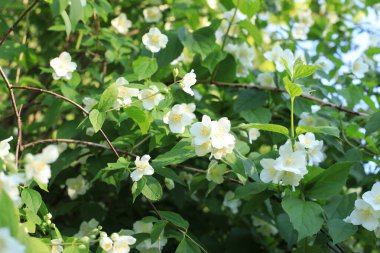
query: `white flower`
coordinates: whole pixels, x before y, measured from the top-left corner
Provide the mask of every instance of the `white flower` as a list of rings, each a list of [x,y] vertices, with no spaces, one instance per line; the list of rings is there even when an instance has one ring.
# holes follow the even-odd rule
[[[260,73],[257,78],[257,82],[262,86],[267,87],[276,87],[271,73]]]
[[[315,139],[315,135],[313,133],[309,132],[305,134],[300,134],[298,137],[299,141],[304,147],[308,149],[312,148],[317,145],[318,145],[318,141]]]
[[[250,128],[249,131],[248,136],[249,134],[249,142],[251,145],[252,141],[253,141],[257,140],[260,136],[260,131],[258,129],[254,128]]]
[[[33,178],[37,183],[43,184],[47,184],[51,176],[50,164],[54,162],[58,159],[59,155],[58,146],[56,145],[49,145],[45,147],[41,153],[36,155],[27,154],[25,158],[26,161],[25,168],[27,179]]]
[[[96,229],[98,227],[99,223],[96,219],[91,219],[91,220],[87,222],[85,221],[82,222],[80,226],[80,230],[74,236],[74,237],[81,238],[92,234],[95,228]]]
[[[371,191],[368,191],[364,193],[362,197],[364,201],[365,201],[372,206],[373,209],[377,211],[380,211],[380,182],[376,182],[372,187]]]
[[[57,238],[59,239],[55,239],[51,240],[52,247],[52,251],[50,252],[55,253],[59,253],[63,252],[64,249],[62,245],[61,245],[63,242],[62,238]]]
[[[85,106],[84,109],[88,112],[96,105],[98,101],[92,98],[88,97],[84,97],[82,101],[82,102]]]
[[[13,140],[13,136],[10,137],[1,141],[0,142],[0,158],[3,159],[7,156],[9,155],[9,151],[11,147],[10,146],[9,142]]]
[[[276,184],[280,183],[281,179],[282,179],[283,173],[282,171],[279,171],[275,168],[276,160],[272,159],[262,159],[260,162],[260,163],[263,168],[263,169],[260,174],[260,179],[265,183],[267,183],[272,182]]]
[[[317,113],[321,108],[321,106],[317,105],[312,105],[311,108],[312,113]]]
[[[121,235],[123,236],[118,236],[113,245],[112,253],[128,253],[130,252],[130,248],[129,245],[133,245],[136,241],[137,240],[133,237],[128,235]]]
[[[364,62],[362,58],[358,58],[353,64],[352,67],[352,73],[358,78],[362,78],[364,77],[366,72],[368,72],[369,68],[369,66],[368,64]]]
[[[237,23],[247,19],[247,16],[245,14],[241,13],[241,11],[234,8],[232,8],[232,9],[223,13],[223,18],[227,20],[228,22],[232,22],[231,21],[234,15],[234,14],[236,10],[236,14],[234,18],[233,23]]]
[[[196,82],[196,73],[195,75],[193,68],[190,72],[185,75],[180,83],[180,85],[184,92],[185,92],[191,95],[192,96],[194,96],[194,93],[192,89],[191,88]]]
[[[149,7],[143,10],[143,14],[146,22],[149,23],[153,23],[157,22],[161,20],[163,15],[159,8],[160,7],[152,6],[154,7]]]
[[[335,66],[333,62],[326,57],[324,56],[320,56],[315,63],[316,67],[317,66],[323,71],[327,74],[328,74],[333,70]]]
[[[0,190],[4,190],[8,195],[17,207],[18,206],[22,203],[21,202],[19,191],[19,185],[25,181],[23,177],[19,174],[6,175],[2,172],[0,172]]]
[[[278,232],[277,228],[268,222],[255,216],[252,216],[253,224],[256,228],[257,226],[256,230],[263,235],[267,237],[269,237],[277,234]]]
[[[266,58],[271,61],[275,63],[277,71],[281,72],[285,70],[285,68],[282,62],[281,58],[283,54],[284,51],[283,50],[280,46],[276,45],[272,48],[272,50],[271,51],[264,53],[265,58]]]
[[[76,199],[78,196],[79,195],[83,195],[87,192],[88,188],[88,186],[87,181],[81,176],[83,175],[80,175],[75,178],[70,178],[66,180],[66,184],[68,188],[68,194],[71,200],[72,199]]]
[[[126,34],[128,33],[129,28],[131,28],[132,24],[132,22],[131,21],[127,19],[127,17],[125,13],[121,13],[118,17],[114,18],[111,22],[112,26],[120,33],[125,35]]]
[[[230,132],[231,124],[227,117],[223,117],[217,121],[213,121],[211,124],[211,143],[214,148],[219,149],[230,146],[235,144],[235,138],[232,134],[228,133]]]
[[[226,48],[226,51],[232,54],[236,60],[236,61],[240,62],[243,68],[248,70],[253,67],[253,63],[252,62],[255,56],[255,51],[253,47],[249,47],[249,45],[245,42],[239,45],[229,44],[228,44]]]
[[[132,97],[138,97],[140,91],[136,88],[130,88],[126,86],[130,83],[123,77],[120,77],[116,80],[115,85],[117,86],[118,90],[118,97],[117,101],[114,106],[116,108],[120,107],[121,106],[127,106],[131,105],[132,101]]]
[[[138,181],[145,175],[152,175],[154,174],[154,170],[152,166],[149,163],[150,157],[149,155],[145,155],[140,158],[138,155],[135,160],[136,169],[131,173],[131,177],[133,181]]]
[[[161,102],[164,98],[164,97],[159,91],[158,89],[154,84],[147,89],[141,91],[138,96],[139,99],[142,100],[143,106],[146,110],[151,110]]]
[[[197,156],[203,156],[207,154],[212,151],[212,146],[210,141],[206,141],[208,142],[204,142],[204,143],[199,145],[195,145],[193,141],[193,144],[195,148],[195,152]]]
[[[222,157],[226,156],[228,154],[232,153],[234,148],[234,144],[231,144],[219,149],[217,148],[213,148],[211,152],[211,159],[212,157],[218,160],[222,159]]]
[[[241,204],[241,200],[237,199],[234,199],[235,195],[232,191],[228,191],[225,196],[224,199],[222,209],[229,208],[233,214],[237,214],[238,213],[238,209]]]
[[[307,39],[307,34],[309,31],[309,27],[302,23],[295,23],[292,28],[292,35],[294,39],[305,40]]]
[[[211,145],[209,141],[211,136],[211,124],[212,122],[209,116],[205,115],[203,115],[202,120],[201,122],[197,122],[192,125],[190,129],[190,133],[194,136],[193,141],[194,145],[201,145],[207,142]]]
[[[317,166],[318,165],[326,159],[326,155],[324,152],[324,150],[323,141],[315,141],[318,143],[312,147],[308,149],[308,160],[309,160],[308,164],[311,165]]]
[[[112,250],[113,246],[113,241],[106,235],[102,235],[104,236],[101,236],[99,243],[99,245],[104,251],[108,252]]]
[[[243,78],[248,76],[250,72],[250,69],[246,66],[240,63],[238,63],[236,69],[236,76],[240,78],[240,77]]]
[[[3,253],[25,253],[27,248],[11,236],[11,234],[9,228],[5,227],[1,227],[3,228],[0,228],[0,252]]]
[[[136,249],[140,252],[148,253],[153,252],[161,252],[162,248],[166,245],[167,241],[167,240],[164,236],[163,231],[156,242],[152,244],[150,239],[149,238],[143,241],[136,246]],[[133,225],[133,229],[136,234],[143,233],[147,234],[151,234],[153,227],[153,223],[149,223],[141,221],[136,221]]]
[[[195,109],[195,103],[193,107],[194,109],[193,111],[192,110],[191,112],[187,104],[177,104],[172,107],[172,109],[164,116],[163,121],[164,123],[169,125],[169,127],[172,133],[184,133],[186,126],[190,125],[192,120],[195,116],[193,112]]]
[[[72,72],[76,71],[77,66],[78,65],[70,60],[72,60],[70,54],[67,52],[63,52],[58,56],[60,57],[55,58],[50,61],[50,65],[53,69],[54,70],[53,77],[54,80],[59,80],[57,79],[63,78],[69,81],[72,77]]]
[[[316,118],[309,113],[308,112],[304,112],[302,113],[301,113],[300,117],[300,121],[298,123],[299,126],[316,126],[317,122]]]
[[[164,34],[162,34],[158,28],[150,28],[149,32],[143,35],[142,39],[143,43],[147,49],[154,53],[160,52],[161,48],[165,48],[168,41],[168,37]]]
[[[355,208],[352,212],[348,218],[349,222],[355,225],[361,225],[366,229],[370,231],[374,231],[379,225],[380,212],[373,209],[372,206],[363,200],[359,199],[355,201]]]

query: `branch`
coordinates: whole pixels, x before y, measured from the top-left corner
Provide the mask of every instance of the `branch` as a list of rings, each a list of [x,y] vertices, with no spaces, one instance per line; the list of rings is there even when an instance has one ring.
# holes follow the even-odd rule
[[[20,89],[34,91],[51,95],[68,102],[73,105],[79,109],[87,116],[89,115],[89,112],[85,109],[79,104],[72,100],[64,96],[57,93],[51,91],[33,87],[23,86],[11,86],[11,89]],[[118,158],[120,157],[117,151],[108,138],[102,129],[98,130],[100,131],[103,137],[106,141],[107,143]]]
[[[18,18],[16,21],[3,36],[0,42],[0,46],[2,45],[11,33],[22,19],[37,5],[40,0],[35,0]]]
[[[20,151],[22,143],[22,123],[20,115],[21,109],[20,107],[20,110],[18,110],[14,94],[12,88],[12,86],[9,81],[2,68],[0,66],[0,74],[4,81],[7,87],[8,91],[11,101],[13,110],[17,120],[18,132],[18,136],[17,141],[15,158],[16,162],[16,168],[18,168],[19,162]]]
[[[92,142],[80,140],[72,139],[44,139],[40,140],[22,145],[22,150],[24,150],[28,148],[33,147],[40,144],[51,143],[73,143],[77,145],[83,145],[97,148],[102,149],[112,150],[113,149],[109,146]],[[135,157],[136,155],[126,150],[119,149],[115,149],[120,153],[121,153]]]
[[[202,83],[206,83],[213,84],[217,86],[228,87],[236,87],[249,89],[253,89],[270,91],[282,93],[286,93],[286,90],[280,88],[263,86],[252,84],[248,84],[232,83],[216,81],[199,81]],[[369,114],[361,112],[356,112],[342,106],[329,102],[323,100],[317,97],[309,95],[303,94],[300,96],[306,99],[314,101],[318,103],[322,106],[326,106],[334,108],[340,111],[342,111],[353,115],[362,116],[369,116]]]

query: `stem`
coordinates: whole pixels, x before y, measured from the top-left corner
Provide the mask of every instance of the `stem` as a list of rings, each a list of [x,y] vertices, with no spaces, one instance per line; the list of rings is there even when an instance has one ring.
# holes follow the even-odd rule
[[[295,150],[295,140],[294,123],[294,101],[295,97],[291,97],[291,139],[293,150]]]

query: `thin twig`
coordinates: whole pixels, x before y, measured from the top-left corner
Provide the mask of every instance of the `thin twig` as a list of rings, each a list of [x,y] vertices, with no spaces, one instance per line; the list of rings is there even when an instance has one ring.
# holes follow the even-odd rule
[[[13,110],[17,120],[18,130],[18,134],[16,150],[15,158],[16,162],[16,167],[17,169],[19,164],[20,148],[22,144],[22,122],[20,116],[21,109],[19,110],[18,110],[14,94],[12,88],[12,86],[9,81],[2,68],[0,66],[0,74],[4,81],[7,87],[11,101]]]
[[[286,93],[286,90],[280,88],[263,86],[252,84],[246,84],[234,83],[215,81],[199,81],[199,83],[208,83],[213,84],[217,86],[228,87],[236,87],[240,88],[253,89],[270,91],[282,93]],[[314,96],[303,94],[300,96],[306,99],[314,101],[318,103],[322,106],[326,106],[331,107],[344,112],[359,116],[369,116],[369,114],[368,113],[360,112],[356,112],[342,106],[326,101]]]
[[[5,33],[0,41],[0,46],[2,45],[11,33],[22,19],[37,5],[40,0],[35,0],[18,18],[14,24],[10,27],[6,33]]]
[[[79,109],[87,116],[89,115],[89,112],[79,104],[72,100],[64,96],[57,93],[51,91],[33,87],[25,86],[11,86],[11,89],[19,89],[35,91],[42,93],[45,93],[56,97],[68,102],[73,105]],[[107,143],[118,158],[120,157],[117,151],[110,141],[107,136],[102,129],[98,130],[100,131],[103,137],[106,141]]]
[[[21,64],[24,56],[24,52],[22,50],[19,55],[18,64],[16,72],[15,84],[18,84],[20,79],[21,69]],[[29,12],[26,16],[26,19],[25,32],[22,39],[22,45],[26,45],[27,41],[29,25],[29,14],[30,14]],[[23,3],[24,5],[28,5],[28,0],[24,0]]]
[[[51,143],[73,143],[78,145],[82,145],[104,149],[112,150],[110,146],[105,145],[92,142],[74,139],[44,139],[33,142],[32,142],[22,145],[22,150],[24,150],[28,148],[33,147],[40,144]],[[136,155],[130,152],[130,151],[119,149],[115,149],[120,153],[121,153],[135,157]]]

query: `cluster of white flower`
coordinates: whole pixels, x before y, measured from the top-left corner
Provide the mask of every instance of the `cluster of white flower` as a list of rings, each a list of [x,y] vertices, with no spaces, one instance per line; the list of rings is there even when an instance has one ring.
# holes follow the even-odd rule
[[[203,156],[211,152],[211,157],[214,157],[216,159],[220,159],[227,154],[232,153],[235,145],[235,137],[230,133],[231,127],[231,123],[225,116],[217,121],[212,121],[210,117],[206,115],[204,115],[201,122],[197,122],[192,125],[190,129],[190,132],[193,138],[192,143],[194,145],[196,154],[199,156]]]
[[[99,233],[99,227],[98,229],[99,223],[96,219],[92,219],[89,221],[84,221],[81,223],[79,231],[73,236],[80,239],[83,241],[88,241],[91,243],[93,242]]]
[[[345,219],[345,221],[354,225],[362,225],[366,229],[370,231],[374,231],[377,238],[380,238],[380,182],[377,182],[373,185],[371,190],[366,192],[362,195],[362,199],[357,199],[355,202],[355,207],[351,214]]]
[[[237,214],[238,213],[238,209],[241,205],[242,203],[240,199],[234,199],[235,195],[232,191],[228,191],[225,195],[224,200],[222,206],[222,210],[224,210],[228,207],[233,214]]]
[[[323,141],[316,140],[313,133],[308,133],[299,135],[299,142],[295,142],[295,148],[294,151],[290,140],[289,140],[279,148],[279,157],[276,159],[262,159],[260,162],[263,168],[262,172],[260,174],[260,179],[266,183],[272,182],[276,184],[289,185],[293,187],[298,186],[300,181],[308,172],[306,168],[307,164],[312,165],[317,165],[325,159],[326,157],[323,151]]]
[[[89,189],[89,185],[87,181],[84,179],[82,175],[78,175],[78,176],[74,178],[70,178],[66,180],[67,190],[68,195],[72,200],[76,199],[79,195],[84,195],[87,191]]]
[[[143,106],[146,110],[151,110],[161,102],[164,98],[164,97],[160,92],[156,85],[152,85],[147,89],[145,89],[141,91],[138,95],[138,100],[139,98],[142,102]]]
[[[132,97],[138,97],[139,93],[140,93],[139,89],[135,88],[132,88],[128,87],[129,82],[123,77],[120,77],[116,80],[115,85],[117,86],[118,90],[118,97],[116,102],[114,106],[116,108],[122,107],[123,106],[127,106],[131,105],[132,101]]]
[[[180,82],[180,86],[184,92],[185,92],[191,95],[192,96],[194,96],[194,92],[191,88],[192,86],[196,84],[196,74],[195,74],[193,69],[192,68],[191,72],[187,73]]]
[[[321,70],[325,73],[328,74],[333,70],[335,66],[334,64],[331,60],[324,56],[321,56],[315,61],[315,65]],[[316,73],[313,75],[316,77],[318,77],[318,74]]]
[[[5,253],[25,253],[27,248],[14,238],[12,236],[9,228],[5,227],[1,227],[0,230],[0,252]]]
[[[234,8],[230,10],[223,13],[223,19],[220,25],[220,26],[215,33],[216,41],[219,43],[223,42],[222,41],[224,36],[230,36],[235,37],[237,36],[239,30],[239,26],[236,24],[242,21],[247,19],[247,16]],[[231,22],[232,22],[229,32],[229,34],[227,35],[228,27],[229,27]],[[233,17],[236,10],[236,14],[234,18]]]
[[[257,140],[260,136],[260,131],[258,129],[254,128],[250,128],[248,132],[249,142],[251,145],[253,141]]]
[[[313,19],[312,12],[309,7],[304,7],[299,9],[297,14],[298,20],[298,22],[293,23],[292,31],[292,35],[294,39],[298,39],[305,40],[307,39],[307,35],[310,29],[314,22]]]
[[[268,87],[276,87],[273,77],[274,76],[270,73],[260,73],[257,77],[257,81],[261,86]]]
[[[21,204],[21,200],[19,190],[19,185],[26,182],[25,181],[24,175],[20,174],[15,174],[7,175],[3,172],[0,172],[0,190],[4,190],[8,195],[16,206],[18,206]]]
[[[164,123],[169,125],[170,131],[173,133],[181,133],[181,134],[185,132],[186,126],[190,125],[193,119],[197,118],[196,117],[194,113],[195,109],[196,108],[194,103],[187,104],[183,103],[182,104],[178,104],[174,105],[170,111],[163,117],[163,121]]]
[[[365,62],[364,62],[363,58],[360,58],[353,62],[352,67],[352,73],[358,78],[363,78],[368,71],[369,69],[369,65]]]
[[[131,173],[131,177],[133,181],[138,181],[145,175],[152,175],[154,174],[154,170],[152,166],[149,163],[149,161],[151,157],[148,155],[144,155],[140,158],[138,155],[135,160],[136,169]]]
[[[162,18],[163,16],[161,11],[159,7],[155,6],[150,7],[146,8],[143,11],[144,18],[147,23],[154,23],[159,22]]]
[[[72,73],[76,70],[77,66],[76,62],[72,62],[72,58],[68,52],[63,52],[59,55],[60,56],[55,58],[50,61],[50,65],[53,69],[54,70],[53,77],[54,80],[58,80],[62,78],[69,80],[72,78]]]
[[[132,22],[131,21],[127,19],[127,15],[125,13],[121,13],[118,17],[114,18],[111,22],[111,25],[120,33],[124,35],[126,35],[131,27],[132,26]]]
[[[24,157],[26,162],[25,167],[26,179],[34,179],[37,183],[45,185],[48,183],[51,176],[51,171],[50,164],[55,162],[59,156],[59,151],[57,145],[49,145],[43,149],[42,152],[36,155],[28,154]]]
[[[293,73],[293,67],[295,62],[297,58],[301,57],[302,60],[306,59],[305,58],[303,53],[299,51],[294,54],[291,50],[287,49],[283,50],[279,45],[275,45],[272,49],[271,51],[267,52],[264,53],[265,58],[275,63],[277,71],[281,72],[285,70],[285,66],[284,61],[286,62],[291,73],[292,75]]]
[[[132,245],[136,243],[136,239],[133,237],[129,235],[120,235],[117,233],[112,233],[110,237],[108,237],[107,233],[103,232],[100,232],[100,239],[99,244],[100,246],[105,252],[110,253],[129,253],[130,251],[130,245]]]
[[[152,28],[150,28],[149,32],[143,35],[142,40],[143,43],[147,49],[153,53],[158,53],[161,49],[166,47],[166,45],[168,42],[168,37],[164,34],[162,34],[158,28],[154,27]]]
[[[250,47],[246,42],[243,43],[239,45],[235,44],[228,44],[226,47],[226,51],[233,55],[238,64],[237,67],[237,76],[240,77],[245,77],[249,74],[249,70],[253,69],[253,60],[255,57],[255,51],[254,47]]]

